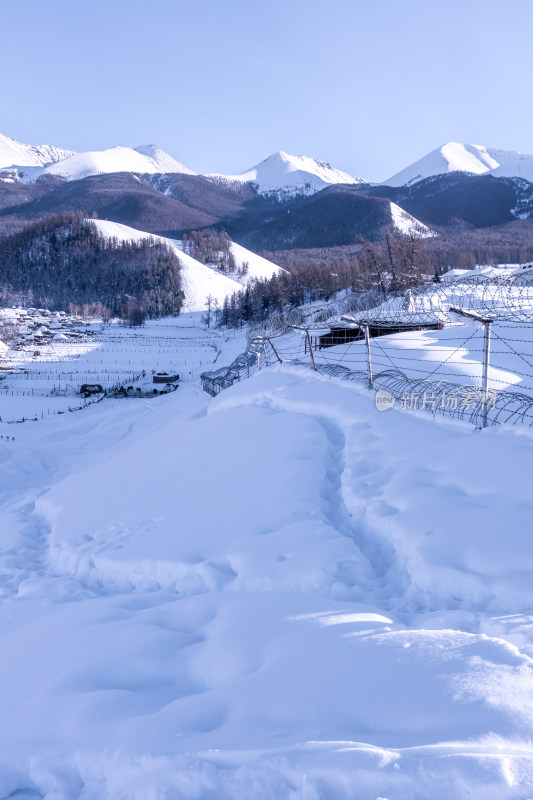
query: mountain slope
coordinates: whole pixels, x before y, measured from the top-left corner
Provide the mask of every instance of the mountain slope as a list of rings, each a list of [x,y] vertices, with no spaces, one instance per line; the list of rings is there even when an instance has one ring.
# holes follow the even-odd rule
[[[322,248],[352,244],[360,235],[372,241],[381,238],[386,232],[415,233],[422,236],[431,235],[431,230],[386,198],[366,195],[356,187],[340,186],[331,186],[308,197],[294,199],[281,206],[277,213],[264,218],[247,233],[235,223],[233,237],[255,250],[272,250],[298,248]]]
[[[254,184],[261,194],[274,194],[280,197],[302,194],[308,195],[316,192],[331,184],[352,184],[365,183],[364,179],[356,177],[330,166],[327,162],[321,161],[305,156],[295,156],[281,151],[270,156],[266,159],[243,173],[231,176],[215,175],[211,177],[232,181]]]
[[[0,211],[0,230],[15,219],[19,219],[19,228],[26,221],[52,214],[79,211],[88,216],[95,215],[150,232],[172,232],[173,236],[185,231],[211,226],[217,222],[217,218],[162,194],[146,181],[132,174],[119,174],[91,176],[81,180],[65,182],[53,186],[36,198]],[[52,180],[53,176],[44,176],[34,186],[38,188],[43,180]]]
[[[497,177],[491,173],[483,175],[473,175],[454,172],[430,177],[402,187],[375,186],[370,189],[361,188],[361,192],[369,192],[374,196],[387,197],[426,224],[444,227],[457,227],[458,224],[476,228],[484,228],[504,224],[517,219],[525,219],[533,213],[533,184],[522,179]]]
[[[413,183],[435,175],[453,172],[464,172],[478,175],[490,173],[498,177],[517,177],[533,181],[533,155],[476,145],[447,142],[443,147],[438,148],[386,180],[384,184],[391,186],[401,186]]]

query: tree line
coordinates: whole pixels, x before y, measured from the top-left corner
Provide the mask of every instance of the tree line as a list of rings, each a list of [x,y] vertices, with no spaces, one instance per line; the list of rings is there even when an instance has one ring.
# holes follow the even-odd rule
[[[340,292],[362,292],[377,288],[384,294],[419,285],[429,273],[431,266],[426,241],[413,235],[399,236],[387,235],[383,241],[376,243],[359,237],[357,256],[350,258],[342,255],[333,265],[325,260],[307,260],[293,262],[286,271],[276,274],[269,279],[254,279],[241,291],[226,299],[222,307],[209,303],[207,320],[223,326],[236,327],[243,323],[259,321],[289,308],[320,300],[329,301]]]

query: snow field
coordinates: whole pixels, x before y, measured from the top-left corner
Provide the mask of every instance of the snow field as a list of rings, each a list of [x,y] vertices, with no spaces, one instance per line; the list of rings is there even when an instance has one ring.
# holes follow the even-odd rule
[[[197,378],[201,372],[216,365],[222,343],[227,339],[227,347],[233,352],[243,348],[243,336],[233,332],[222,335],[201,326],[200,314],[188,314],[186,326],[179,317],[148,322],[142,328],[132,329],[118,323],[102,324],[93,322],[94,336],[89,340],[65,343],[53,341],[48,345],[39,345],[39,356],[34,356],[32,347],[23,351],[10,350],[1,365],[20,371],[3,373],[5,377],[0,382],[0,418],[5,422],[22,419],[40,419],[84,405],[87,401],[79,396],[79,388],[84,383],[99,384],[108,389],[116,385],[146,386],[151,384],[153,371],[165,371],[179,374],[183,378]]]
[[[532,510],[528,475],[533,437],[517,428],[474,432],[467,427],[392,410],[378,414],[371,392],[288,365],[266,370],[211,399],[198,388],[203,335],[213,338],[225,364],[243,349],[244,337],[227,339],[196,327],[198,316],[149,324],[130,345],[141,350],[141,340],[174,335],[194,365],[178,391],[150,402],[107,402],[37,425],[16,425],[16,442],[0,443],[0,631],[0,700],[4,722],[0,729],[0,796],[59,800],[264,799],[461,800],[474,796],[495,800],[531,798],[533,775],[531,576],[528,533]]]

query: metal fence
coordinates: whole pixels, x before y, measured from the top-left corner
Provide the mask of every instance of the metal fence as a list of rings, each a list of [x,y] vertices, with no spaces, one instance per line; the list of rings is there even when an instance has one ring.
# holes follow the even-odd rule
[[[248,349],[227,367],[201,374],[203,389],[213,396],[267,366],[281,363],[302,366],[335,378],[352,381],[375,390],[378,394],[377,401],[404,409],[422,411],[465,421],[479,427],[502,424],[533,424],[533,268],[528,268],[500,278],[474,276],[386,294],[376,291],[350,295],[333,303],[294,309],[263,321],[248,332]],[[518,383],[521,391],[512,389]]]

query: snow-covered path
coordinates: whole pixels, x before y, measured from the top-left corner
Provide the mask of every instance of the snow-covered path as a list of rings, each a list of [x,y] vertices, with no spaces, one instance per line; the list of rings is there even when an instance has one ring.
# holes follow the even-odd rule
[[[264,371],[211,400],[191,376],[176,392],[153,401],[105,402],[75,414],[20,426],[1,426],[0,434],[16,430],[16,441],[0,440],[0,712],[0,797],[96,800],[155,800],[160,798],[334,800],[489,798],[530,798],[533,793],[533,552],[528,541],[533,509],[529,481],[533,439],[529,431],[497,429],[475,432],[464,426],[399,411],[377,412],[370,392],[299,369],[283,367]],[[240,344],[220,341],[225,363],[231,360]]]

